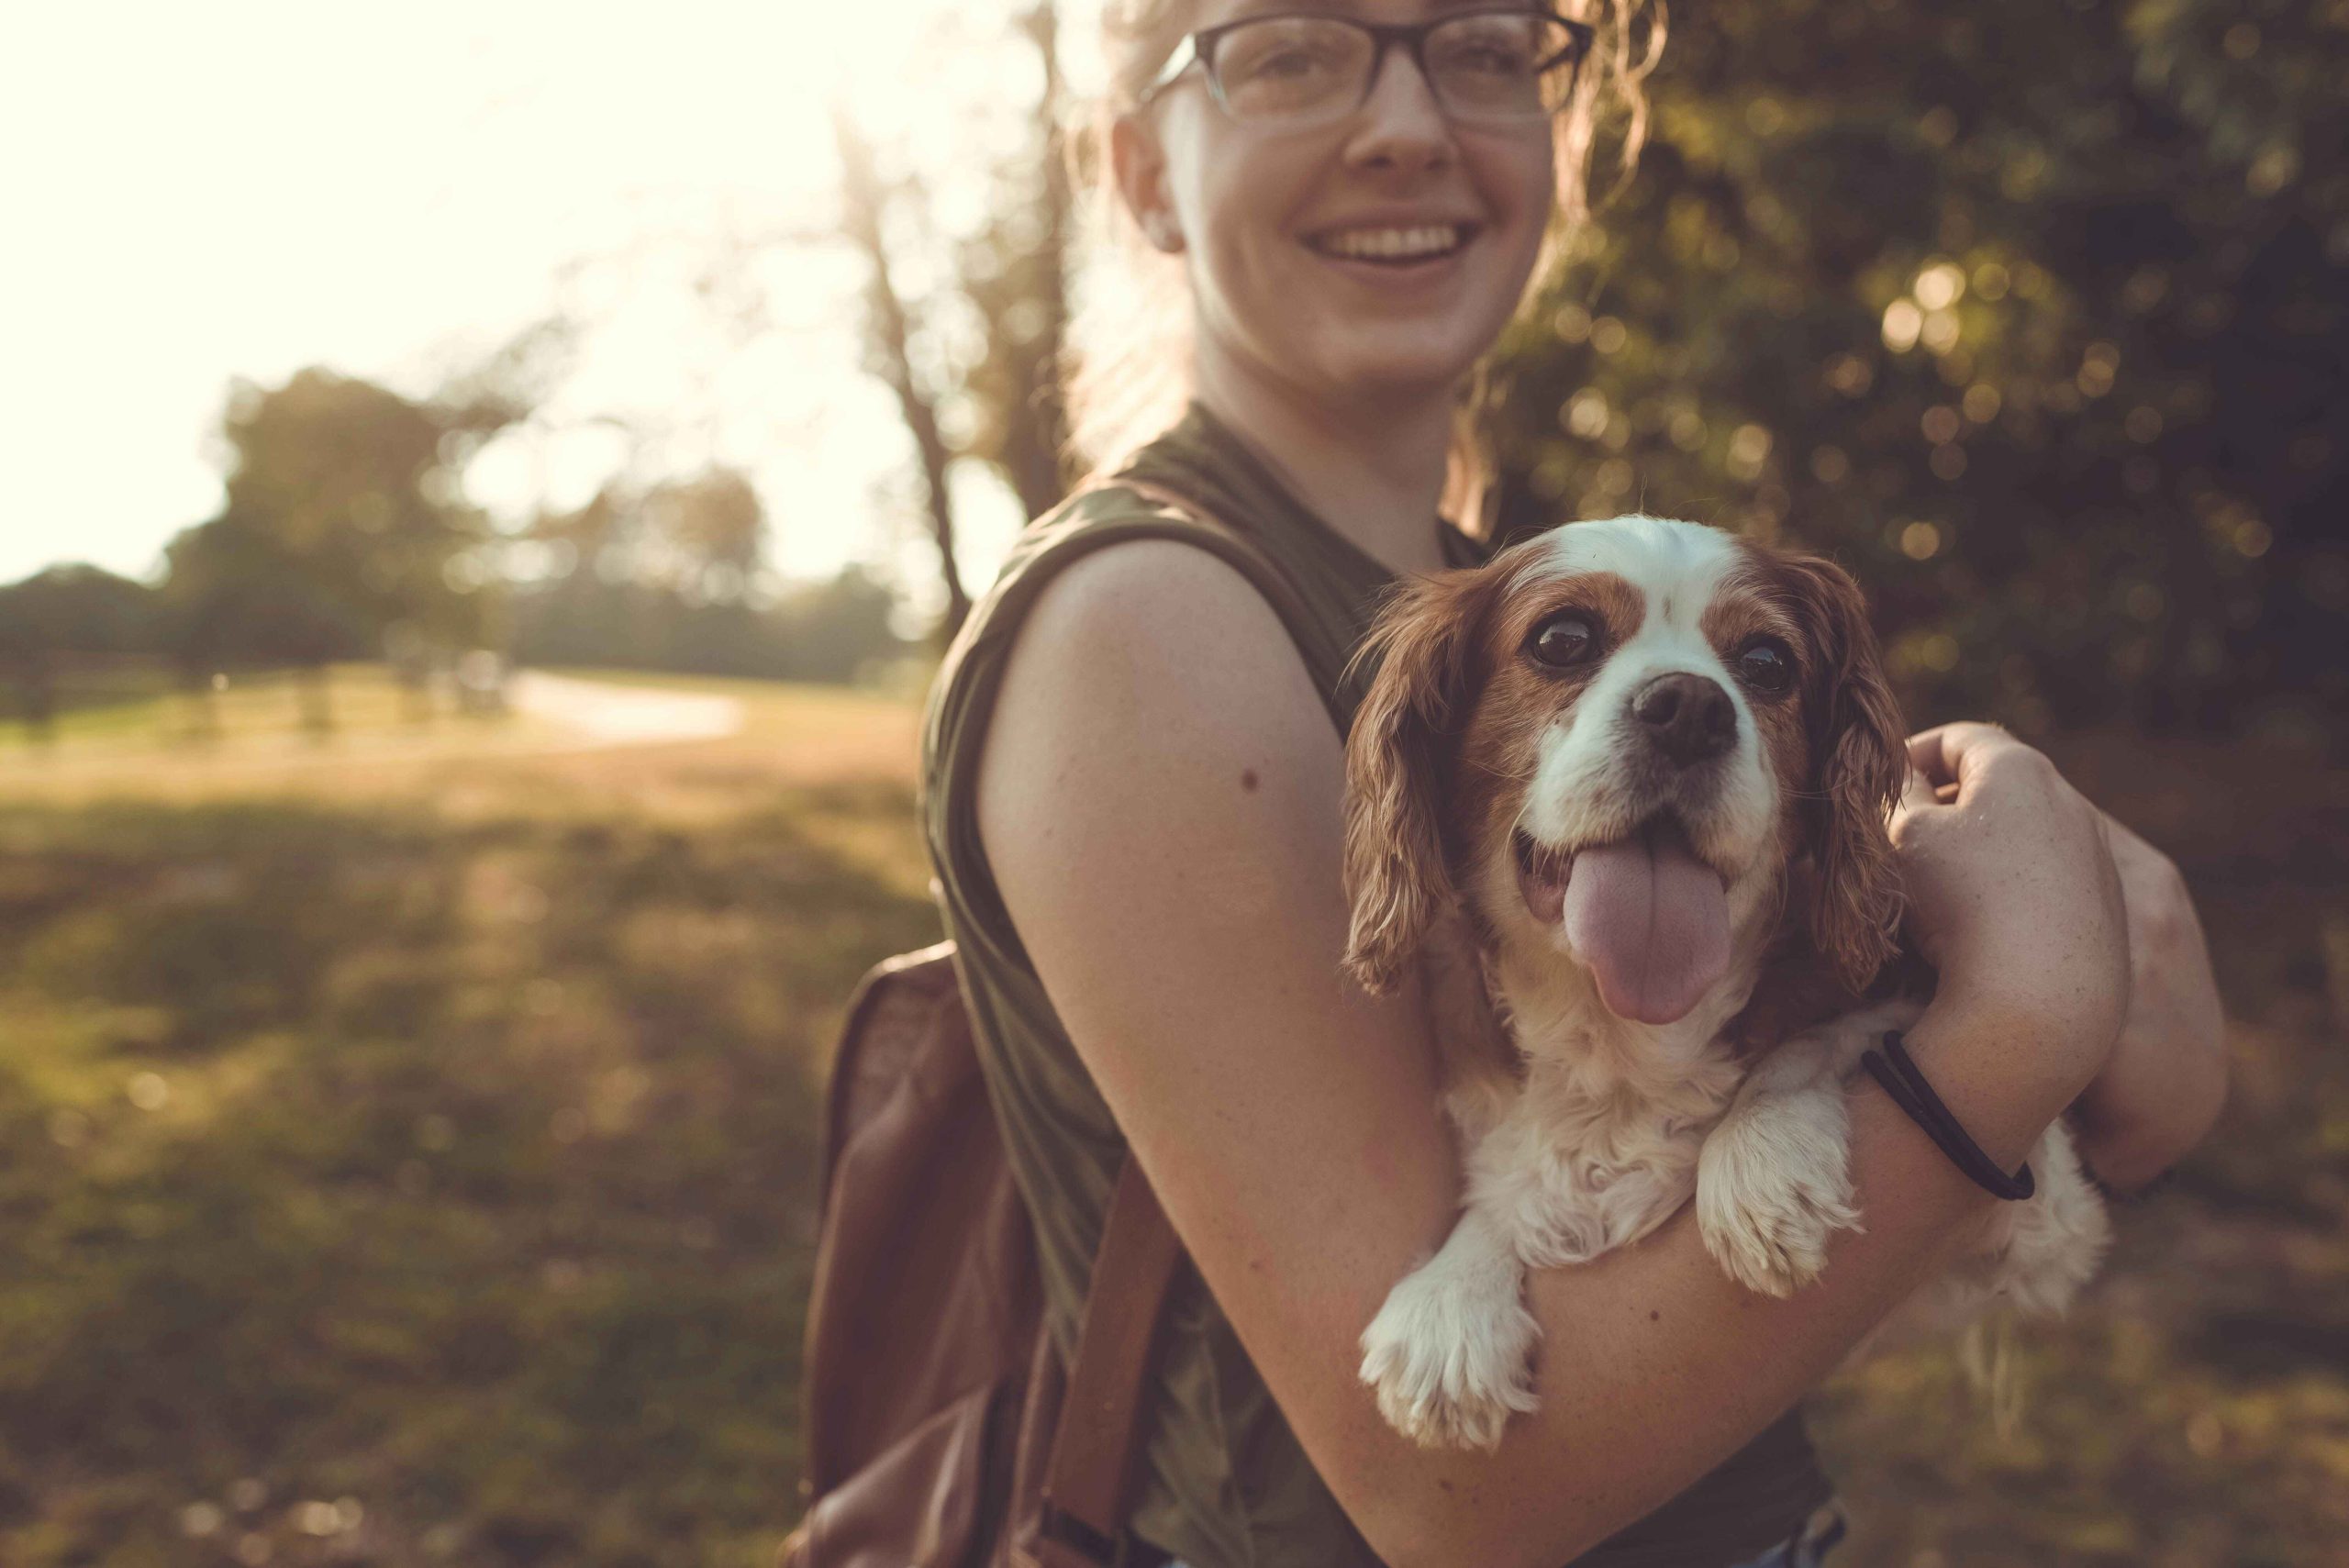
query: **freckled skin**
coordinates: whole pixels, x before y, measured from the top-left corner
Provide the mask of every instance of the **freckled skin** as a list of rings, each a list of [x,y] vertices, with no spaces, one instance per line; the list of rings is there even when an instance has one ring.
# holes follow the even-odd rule
[[[1252,769],[1245,769],[1241,775],[1241,784],[1243,790],[1252,793],[1258,789],[1260,780],[1257,773]]]

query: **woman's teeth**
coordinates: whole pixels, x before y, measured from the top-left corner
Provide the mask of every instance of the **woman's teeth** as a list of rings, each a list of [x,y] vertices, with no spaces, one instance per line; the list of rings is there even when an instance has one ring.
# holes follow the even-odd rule
[[[1395,228],[1342,230],[1317,237],[1312,242],[1316,249],[1338,257],[1382,261],[1416,261],[1446,254],[1459,248],[1463,238],[1462,228],[1453,225],[1437,225],[1404,228]]]

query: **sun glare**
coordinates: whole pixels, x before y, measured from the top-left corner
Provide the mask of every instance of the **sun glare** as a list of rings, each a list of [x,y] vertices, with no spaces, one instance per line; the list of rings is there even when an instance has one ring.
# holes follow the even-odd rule
[[[925,159],[952,147],[979,63],[958,58],[952,39],[1001,16],[928,0],[885,7],[683,0],[654,14],[517,0],[491,7],[429,0],[387,11],[246,0],[215,6],[47,7],[16,19],[0,73],[0,138],[12,150],[0,292],[6,303],[0,428],[9,431],[19,493],[0,538],[0,582],[72,558],[143,576],[174,532],[217,511],[221,492],[209,439],[233,376],[271,385],[313,363],[419,395],[528,326],[561,311],[578,326],[575,360],[545,406],[486,451],[466,479],[474,498],[502,522],[582,503],[607,481],[730,463],[751,473],[770,516],[772,562],[787,575],[828,575],[852,560],[906,564],[908,585],[926,585],[906,478],[910,451],[890,395],[860,367],[860,267],[834,240],[834,105]],[[1016,522],[989,485],[958,482],[972,506],[965,568],[982,581]],[[936,197],[944,221],[985,193],[948,185]]]

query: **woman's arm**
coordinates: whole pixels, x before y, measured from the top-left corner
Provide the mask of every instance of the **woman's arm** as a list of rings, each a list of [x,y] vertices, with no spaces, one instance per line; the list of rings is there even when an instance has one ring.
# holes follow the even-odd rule
[[[2102,1182],[2123,1194],[2153,1182],[2201,1140],[2214,1125],[2226,1101],[2228,1071],[2222,1011],[2202,929],[2181,873],[2171,861],[2128,828],[2108,818],[2108,839],[2121,882],[2128,916],[2131,991],[2126,1018],[2109,1064],[2072,1110],[2076,1141]]]
[[[1340,974],[1346,920],[1340,883],[1341,749],[1280,626],[1234,572],[1202,553],[1172,544],[1131,544],[1071,567],[1031,612],[1005,683],[981,769],[980,823],[994,873],[1048,990],[1191,1252],[1321,1474],[1386,1562],[1554,1565],[1652,1509],[1727,1455],[1791,1404],[1929,1273],[1988,1201],[1871,1087],[1854,1094],[1852,1157],[1868,1229],[1838,1239],[1823,1282],[1784,1303],[1744,1293],[1711,1263],[1685,1213],[1650,1240],[1586,1266],[1538,1274],[1529,1300],[1543,1329],[1537,1415],[1514,1420],[1495,1454],[1419,1451],[1387,1429],[1356,1376],[1358,1336],[1392,1285],[1447,1233],[1458,1208],[1461,1167],[1437,1102],[1427,1023],[1415,997],[1375,1003]],[[2120,1018],[2118,901],[2073,836],[2012,810],[2003,825],[2040,866],[2020,889],[1959,880],[1956,954],[1972,962],[2037,962],[1980,915],[1986,898],[2058,891],[2057,908],[2001,909],[2074,970],[2072,980],[2038,984],[2043,962],[2009,992],[1961,986],[1912,1032],[1912,1049],[1947,1101],[1994,1156],[2017,1159],[2094,1074]],[[1969,840],[1923,830],[1924,849],[1965,863]]]
[[[2098,818],[2119,880],[2127,927],[2129,984],[2125,1018],[2106,1065],[2070,1110],[2076,1143],[2104,1184],[2123,1193],[2157,1178],[2206,1135],[2222,1110],[2228,1087],[2223,1014],[2203,932],[2182,876],[2173,862],[2126,826],[2099,813]],[[1955,723],[1914,736],[1909,742],[1917,785],[1910,804],[1954,791],[1955,761],[1965,753],[2021,750],[1993,726]]]

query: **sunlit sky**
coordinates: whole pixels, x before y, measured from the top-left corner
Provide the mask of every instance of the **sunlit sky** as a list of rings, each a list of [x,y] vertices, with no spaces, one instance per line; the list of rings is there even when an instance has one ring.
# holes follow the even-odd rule
[[[417,0],[393,8],[235,0],[127,6],[50,6],[13,12],[0,65],[0,434],[10,489],[0,526],[0,583],[68,559],[150,576],[173,534],[217,510],[220,475],[210,439],[231,376],[273,385],[309,363],[379,380],[414,396],[551,310],[567,310],[587,325],[578,368],[534,426],[509,435],[468,473],[470,493],[503,520],[582,502],[625,463],[646,475],[728,461],[751,471],[770,513],[772,560],[790,575],[829,574],[851,560],[895,563],[916,582],[928,570],[907,506],[910,450],[888,393],[859,369],[859,268],[837,247],[788,239],[827,221],[835,167],[828,114],[836,95],[881,136],[948,137],[935,73],[944,0],[848,7],[803,0],[599,7],[532,0]],[[981,583],[1016,520],[1005,498],[979,481],[963,485],[971,535],[964,563]],[[757,330],[731,328],[694,287],[729,255],[768,317]]]

